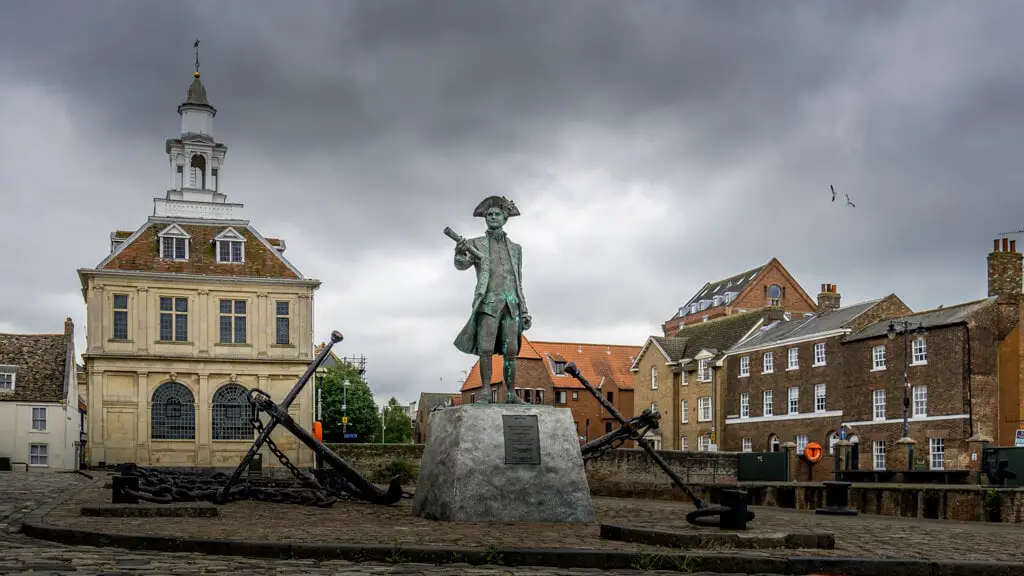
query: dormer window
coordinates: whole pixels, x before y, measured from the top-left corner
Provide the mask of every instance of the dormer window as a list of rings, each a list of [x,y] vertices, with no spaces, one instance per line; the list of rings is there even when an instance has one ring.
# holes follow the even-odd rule
[[[172,224],[159,233],[160,259],[172,260],[187,261],[189,256],[189,243],[190,235],[183,230],[179,225]]]
[[[698,311],[698,305],[697,303],[693,303],[690,307],[690,314],[696,314]]]
[[[13,392],[15,388],[16,372],[16,367],[12,366],[0,366],[0,393],[5,392]]]
[[[717,306],[721,305],[723,301],[723,297],[721,296],[715,296],[713,299],[713,306]]]
[[[563,375],[565,372],[565,368],[567,363],[563,361],[554,361],[553,364],[553,370],[556,375]]]
[[[232,228],[227,228],[215,237],[217,258],[217,262],[222,263],[240,263],[244,262],[244,250],[245,238]]]

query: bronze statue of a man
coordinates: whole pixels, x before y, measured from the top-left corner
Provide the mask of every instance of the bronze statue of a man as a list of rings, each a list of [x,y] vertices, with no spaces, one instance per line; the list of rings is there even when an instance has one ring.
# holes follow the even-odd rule
[[[482,201],[472,215],[486,219],[487,230],[484,236],[458,241],[455,248],[454,266],[460,271],[475,267],[477,280],[470,318],[453,343],[463,353],[478,355],[483,390],[477,403],[489,403],[491,398],[492,354],[503,356],[503,380],[507,390],[506,403],[522,403],[514,391],[516,372],[516,358],[519,352],[523,332],[531,327],[532,320],[528,312],[521,283],[522,259],[522,247],[509,239],[503,229],[507,219],[521,215],[514,202],[503,197],[491,196]]]

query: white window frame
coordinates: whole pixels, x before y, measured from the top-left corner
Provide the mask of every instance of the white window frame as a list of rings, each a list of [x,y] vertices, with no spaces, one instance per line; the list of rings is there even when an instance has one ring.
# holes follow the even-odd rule
[[[171,224],[158,233],[159,255],[160,259],[176,261],[188,261],[190,254],[190,242],[191,236],[176,224]],[[179,241],[184,248],[184,257],[176,257]],[[170,248],[170,254],[167,253],[167,240],[172,240]]]
[[[815,402],[814,409],[815,413],[822,413],[826,412],[827,397],[826,396],[827,392],[825,383],[820,383],[815,385],[814,391],[815,397]]]
[[[787,370],[795,370],[799,369],[799,348],[794,347],[787,349]]]
[[[839,439],[839,435],[834,432],[829,432],[827,437],[828,451],[829,455],[835,455],[835,446]]]
[[[912,357],[911,365],[927,365],[927,344],[924,337],[920,336],[911,341]]]
[[[944,438],[929,438],[929,468],[932,470],[944,470],[945,459]]]
[[[555,396],[556,404],[567,404],[567,391],[562,390],[555,391]]]
[[[771,434],[768,440],[768,452],[778,452],[777,448],[781,449],[781,444],[779,439],[777,435]]]
[[[812,366],[817,367],[826,365],[826,343],[822,342],[818,342],[813,345],[813,362]]]
[[[884,344],[875,346],[872,349],[872,371],[886,370],[886,347]]]
[[[773,397],[773,390],[765,390],[763,392],[762,399],[763,403],[762,408],[762,415],[766,417],[774,416]]]
[[[686,435],[682,435],[680,439],[681,440],[680,447],[681,451],[688,451],[688,440]]]
[[[803,454],[804,450],[809,442],[808,436],[804,434],[800,434],[795,437],[796,449],[798,454]]]
[[[35,432],[45,432],[47,429],[47,407],[32,406],[30,410],[30,420],[31,430]]]
[[[749,394],[746,392],[742,392],[739,397],[739,412],[740,418],[749,418],[750,414],[749,403]]]
[[[773,352],[767,352],[763,354],[762,365],[762,373],[765,374],[774,372]]]
[[[886,398],[887,394],[885,389],[877,389],[872,392],[872,419],[875,421],[884,421],[886,418]]]
[[[886,446],[884,441],[878,440],[874,440],[872,446],[872,462],[874,470],[886,470]]]
[[[713,415],[713,409],[711,401],[711,397],[700,397],[698,400],[698,422],[711,422]],[[706,412],[706,418],[705,415],[705,410]]]
[[[749,356],[742,356],[739,360],[739,377],[748,377],[750,374],[750,360]]]
[[[752,452],[752,438],[746,437],[741,439],[741,452]]]
[[[33,467],[48,467],[48,444],[44,443],[29,443],[28,466]],[[33,454],[33,449],[42,449]]]
[[[651,366],[651,390],[658,390],[658,377],[657,366]]]
[[[787,393],[787,404],[788,414],[799,414],[799,387],[789,387]]]
[[[682,368],[680,371],[680,377],[681,375],[680,383],[681,385],[686,386],[688,385],[687,374],[686,368]]]
[[[16,372],[4,370],[0,370],[0,392],[11,392],[15,391],[16,385]]]
[[[245,250],[246,238],[230,227],[215,236],[216,258],[217,263],[242,264],[245,262]],[[239,259],[235,260],[233,256],[232,248],[235,243],[239,244]]]
[[[711,439],[709,434],[701,434],[698,438],[698,452],[710,452],[712,443],[711,444]]]
[[[925,417],[927,416],[927,404],[928,394],[927,385],[917,385],[912,387],[912,417],[916,418]]]
[[[703,382],[712,382],[712,371],[709,359],[699,359],[698,362],[698,381]]]
[[[684,399],[680,402],[681,423],[685,424],[688,423],[688,400]]]

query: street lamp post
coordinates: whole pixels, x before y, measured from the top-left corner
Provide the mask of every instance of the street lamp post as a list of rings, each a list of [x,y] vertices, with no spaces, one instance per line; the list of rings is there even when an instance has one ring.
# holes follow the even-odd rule
[[[903,319],[890,320],[886,334],[890,340],[894,339],[899,331],[903,333],[904,341],[903,404],[903,436],[900,441],[907,445],[907,469],[912,471],[914,464],[914,444],[909,434],[910,384],[909,380],[910,346],[910,330],[912,326],[914,335],[922,334],[925,330],[920,322],[914,322]]]
[[[343,381],[343,407],[342,405],[343,413],[343,442],[347,437],[347,424],[348,420],[347,413],[347,389],[351,384],[347,379]]]
[[[385,424],[385,419],[387,406],[382,404],[381,411],[381,421],[382,427],[381,444],[384,444],[384,436],[386,427]]]

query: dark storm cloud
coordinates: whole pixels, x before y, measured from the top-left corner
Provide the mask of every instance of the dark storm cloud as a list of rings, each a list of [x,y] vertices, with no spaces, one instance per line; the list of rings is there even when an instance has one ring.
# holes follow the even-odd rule
[[[162,141],[178,128],[173,112],[190,82],[192,39],[201,37],[203,79],[218,113],[217,134],[230,148],[226,177],[230,199],[245,202],[254,224],[268,235],[289,235],[289,257],[308,273],[395,265],[393,255],[411,247],[449,249],[439,231],[445,224],[476,234],[468,212],[487,193],[511,194],[535,211],[509,227],[534,248],[524,264],[538,328],[573,326],[585,334],[617,324],[648,322],[653,329],[705,282],[779,257],[813,295],[819,282],[839,283],[846,303],[896,292],[915,309],[984,296],[984,255],[995,232],[1024,228],[1024,170],[1018,157],[1024,141],[1024,77],[1017,63],[1024,6],[1010,3],[907,2],[577,1],[393,1],[268,3],[240,0],[214,3],[116,2],[10,2],[0,5],[0,90],[10,83],[35,84],[66,101],[71,121],[108,145],[90,153],[121,185],[103,186],[70,177],[49,183],[55,196],[26,200],[21,215],[51,210],[47,226],[69,226],[89,205],[107,205],[95,245],[69,247],[56,258],[43,239],[10,261],[24,272],[26,299],[44,285],[75,289],[67,274],[32,265],[42,258],[69,269],[100,260],[108,227],[137,223],[164,182]],[[605,173],[575,205],[608,203],[639,182],[650,186],[635,202],[589,213],[588,230],[562,248],[521,236],[566,189],[559,177],[587,169]],[[623,227],[625,213],[656,208],[672,217],[624,235],[636,244],[616,251],[601,243]],[[436,313],[460,323],[467,303],[438,297]],[[3,314],[33,327],[47,306],[29,305]],[[345,315],[366,307],[379,315],[404,313],[404,307],[345,302]],[[387,334],[366,335],[367,351],[387,348]],[[6,240],[33,229],[29,218],[19,218]],[[425,352],[419,382],[436,382]],[[0,165],[10,179],[21,167],[6,157]],[[410,377],[396,372],[385,386],[403,387]],[[839,202],[829,202],[828,184],[837,186]],[[323,292],[351,288],[342,278]],[[553,229],[576,214],[548,220]],[[437,348],[451,353],[447,333]],[[848,192],[858,208],[843,206]]]

